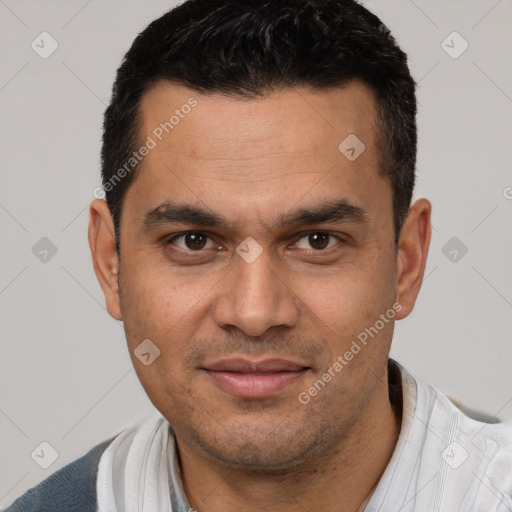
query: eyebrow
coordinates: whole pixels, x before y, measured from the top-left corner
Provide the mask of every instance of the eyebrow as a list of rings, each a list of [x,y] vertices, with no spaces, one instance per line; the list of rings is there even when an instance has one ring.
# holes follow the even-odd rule
[[[305,225],[335,222],[345,222],[368,223],[370,218],[366,209],[350,203],[346,199],[325,201],[311,208],[303,208],[275,217],[271,225],[273,229],[289,226]],[[166,201],[146,213],[142,222],[142,228],[149,229],[168,224],[183,223],[218,229],[234,230],[234,224],[224,217],[197,206],[185,204],[174,201]]]

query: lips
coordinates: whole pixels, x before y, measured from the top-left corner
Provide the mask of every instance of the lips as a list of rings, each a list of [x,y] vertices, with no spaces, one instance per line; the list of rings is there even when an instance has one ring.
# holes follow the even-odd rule
[[[301,378],[308,371],[309,367],[292,361],[281,359],[269,359],[258,361],[252,361],[240,358],[220,360],[209,364],[202,369],[212,381],[212,383],[225,392],[241,398],[266,398],[277,394]]]

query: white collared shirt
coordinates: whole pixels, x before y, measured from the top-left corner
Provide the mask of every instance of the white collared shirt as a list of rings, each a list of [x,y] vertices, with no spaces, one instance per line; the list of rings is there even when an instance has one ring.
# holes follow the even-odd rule
[[[422,380],[413,378],[402,366],[390,359],[390,366],[395,365],[400,371],[402,382],[403,406],[401,431],[393,454],[370,501],[364,512],[512,512],[512,422],[491,424],[474,420],[464,414],[438,389]]]

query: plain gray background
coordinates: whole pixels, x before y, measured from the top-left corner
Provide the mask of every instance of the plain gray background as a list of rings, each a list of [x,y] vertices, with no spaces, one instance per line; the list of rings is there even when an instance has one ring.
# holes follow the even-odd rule
[[[110,96],[115,71],[137,33],[174,4],[167,1],[76,0],[56,1],[0,0],[0,74],[1,150],[0,227],[2,235],[0,277],[0,433],[0,508],[6,508],[15,498],[63,466],[154,410],[135,374],[126,347],[122,325],[105,312],[103,295],[93,272],[87,240],[88,206],[100,182],[99,163],[102,116]],[[377,0],[364,2],[390,27],[403,49],[409,54],[412,74],[419,83],[419,140],[417,197],[428,197],[433,203],[433,235],[423,288],[412,316],[397,323],[392,355],[417,377],[422,377],[469,406],[505,418],[512,419],[512,222],[512,1]],[[59,455],[50,467],[42,469],[30,455],[47,441]],[[33,41],[48,50],[52,44],[45,31],[59,44],[57,50],[45,60],[31,46]]]

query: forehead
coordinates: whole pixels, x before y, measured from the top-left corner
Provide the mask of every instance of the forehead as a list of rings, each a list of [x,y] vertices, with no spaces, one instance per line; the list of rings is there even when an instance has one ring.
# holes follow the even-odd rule
[[[353,81],[342,87],[316,90],[303,87],[288,88],[255,98],[233,97],[218,93],[200,94],[185,87],[164,82],[157,83],[143,96],[140,106],[141,129],[139,135],[145,139],[148,135],[156,138],[161,150],[165,148],[177,150],[177,155],[214,160],[249,160],[279,153],[329,153],[338,150],[338,145],[350,134],[355,134],[370,148],[373,144],[376,112],[374,95],[370,88],[361,82]]]
[[[151,139],[152,146],[139,167],[136,178],[128,191],[126,199],[142,215],[168,201],[178,199],[183,203],[199,205],[227,216],[237,216],[245,222],[258,219],[262,225],[270,225],[268,220],[288,211],[296,204],[307,208],[328,200],[347,199],[367,210],[370,203],[390,205],[390,187],[377,171],[378,158],[375,146],[376,124],[376,107],[373,92],[362,83],[354,81],[338,88],[315,90],[308,88],[289,88],[253,99],[227,96],[219,93],[201,94],[182,86],[161,82],[151,88],[142,98],[140,108],[139,140],[144,144]],[[346,148],[364,149],[357,158],[347,158]],[[382,187],[388,187],[383,195]]]

